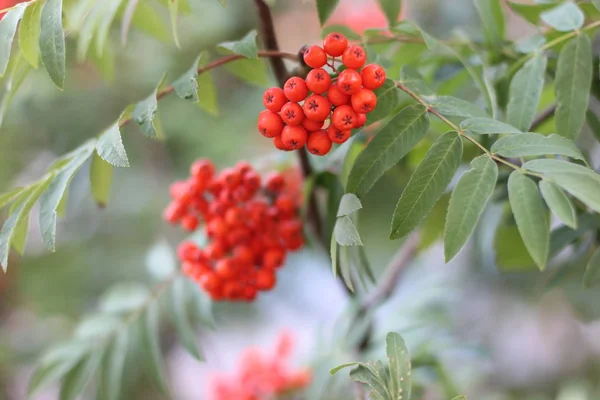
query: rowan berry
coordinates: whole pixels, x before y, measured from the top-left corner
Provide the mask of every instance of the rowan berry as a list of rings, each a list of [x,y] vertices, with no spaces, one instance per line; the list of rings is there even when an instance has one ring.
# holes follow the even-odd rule
[[[348,46],[348,40],[343,34],[332,32],[327,35],[324,40],[323,45],[325,52],[329,55],[333,57],[337,57],[342,55]]]
[[[366,114],[362,113],[357,113],[357,119],[356,123],[355,128],[359,128],[363,126],[367,122],[367,118]]]
[[[237,270],[234,263],[231,259],[225,258],[218,260],[215,264],[215,272],[221,279],[226,280],[230,280],[234,279],[237,275]]]
[[[276,282],[275,271],[264,269],[257,272],[256,277],[256,281],[255,285],[257,289],[267,291],[273,288]]]
[[[235,281],[227,281],[223,286],[223,294],[227,299],[232,300],[238,300],[242,296],[244,289],[244,288],[239,282]]]
[[[282,107],[280,115],[283,121],[288,125],[300,125],[304,118],[303,108],[299,104],[292,102],[288,102]]]
[[[185,241],[180,244],[177,249],[177,255],[180,260],[187,261],[196,261],[197,252],[201,250],[193,243],[189,241]]]
[[[200,285],[207,291],[211,291],[217,288],[222,284],[221,280],[214,272],[210,272],[210,273],[205,274],[200,277],[199,280]]]
[[[320,68],[327,63],[327,55],[325,51],[319,46],[314,45],[309,47],[304,51],[303,57],[305,64],[313,68]]]
[[[275,202],[275,206],[284,213],[289,214],[293,214],[296,210],[296,204],[292,197],[286,194],[281,194],[276,200]]]
[[[313,121],[307,118],[306,118],[302,121],[302,125],[308,132],[316,131],[322,128],[324,124],[324,121]]]
[[[325,93],[331,84],[331,78],[328,72],[321,68],[317,68],[319,69],[314,69],[309,72],[306,78],[306,84],[309,90],[316,94],[320,94]]]
[[[274,137],[278,135],[282,132],[284,125],[283,121],[278,114],[268,110],[264,110],[259,114],[258,127],[259,132],[264,136],[270,138]]]
[[[196,180],[204,183],[211,179],[215,173],[215,169],[214,165],[210,162],[206,160],[197,160],[191,165],[190,169],[190,173]]]
[[[266,90],[263,96],[263,103],[266,109],[275,112],[280,112],[281,108],[287,101],[287,99],[282,88],[274,87]]]
[[[332,145],[332,141],[325,130],[318,130],[320,131],[311,132],[308,137],[307,142],[307,148],[309,152],[313,154],[322,156],[327,154],[331,149]]]
[[[282,140],[285,146],[291,149],[297,149],[302,147],[305,145],[307,138],[307,131],[301,126],[284,126],[282,133]]]
[[[191,215],[191,214],[183,217],[181,221],[181,224],[184,230],[189,231],[191,232],[196,230],[199,224],[199,220],[197,216],[195,215]]]
[[[254,263],[255,258],[251,248],[247,245],[240,245],[236,246],[233,252],[233,257],[236,262],[242,265],[250,265]]]
[[[284,143],[281,135],[274,137],[273,140],[274,145],[277,149],[285,151],[289,151],[294,150],[290,148]],[[307,119],[303,120],[306,121],[306,120]]]
[[[350,96],[346,94],[339,88],[338,83],[334,83],[327,89],[327,97],[330,102],[333,106],[338,106],[350,103]]]
[[[185,211],[181,203],[177,202],[173,202],[163,211],[163,217],[168,223],[174,224],[178,222],[182,218]]]
[[[308,89],[305,82],[303,78],[297,77],[290,77],[286,82],[284,86],[284,93],[287,99],[293,102],[299,102],[303,100],[307,97],[308,93]]]
[[[384,69],[380,66],[376,64],[369,64],[364,66],[361,72],[362,83],[364,88],[374,90],[382,86],[386,79],[386,73]]]
[[[376,106],[377,102],[377,98],[374,92],[368,89],[363,88],[356,93],[352,95],[351,100],[352,107],[356,113],[360,113],[365,114],[370,112],[374,110]]]
[[[323,121],[328,118],[331,112],[331,105],[329,101],[324,97],[319,95],[310,95],[305,101],[302,108],[303,108],[304,114],[308,119],[315,121]]]
[[[328,127],[327,131],[328,135],[332,142],[339,144],[341,144],[345,142],[350,138],[351,134],[351,130],[349,129],[344,130],[340,130],[337,128],[332,124]]]
[[[222,243],[221,241],[213,241],[206,246],[205,251],[206,257],[211,260],[217,260],[221,258],[225,253],[225,247]]]
[[[337,129],[342,130],[349,130],[354,128],[357,119],[357,115],[351,106],[347,105],[342,105],[335,109],[332,115],[331,122]]]
[[[347,47],[342,56],[342,61],[344,65],[348,68],[355,69],[359,69],[365,64],[366,60],[366,54],[364,50],[361,46],[352,45]]]
[[[256,288],[249,286],[247,286],[243,288],[242,298],[247,301],[251,301],[255,299],[257,295],[257,291]]]
[[[356,70],[352,69],[346,69],[340,73],[338,78],[337,85],[341,92],[347,95],[351,95],[357,93],[361,89],[362,81],[360,74]]]
[[[268,175],[265,181],[265,186],[269,191],[277,193],[282,191],[283,187],[284,189],[285,182],[284,178],[282,174],[278,172],[276,172]]]

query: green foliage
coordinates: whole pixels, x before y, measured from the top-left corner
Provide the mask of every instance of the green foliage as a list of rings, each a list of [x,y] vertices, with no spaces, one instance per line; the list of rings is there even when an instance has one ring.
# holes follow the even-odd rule
[[[576,209],[567,195],[557,186],[542,179],[539,183],[539,189],[546,203],[552,212],[566,225],[574,229],[578,228],[577,227]]]
[[[549,154],[562,155],[570,157],[579,160],[585,160],[581,152],[573,142],[561,136],[554,134],[546,136],[536,133],[520,133],[500,138],[491,148],[492,152],[505,157],[513,157],[540,156]]]
[[[501,44],[504,38],[504,33],[505,29],[503,11],[500,2],[493,0],[474,0],[474,4],[478,12],[482,22],[482,26],[485,34],[486,39],[490,44],[497,45]]]
[[[507,122],[522,131],[527,132],[534,120],[544,83],[544,73],[546,69],[547,59],[543,56],[535,56],[530,60],[516,73],[511,82],[509,94],[510,98],[507,108]]]
[[[159,89],[162,85],[166,76],[163,77],[152,93],[145,99],[136,104],[132,112],[132,118],[141,128],[142,133],[146,136],[152,138],[157,137],[157,132],[155,124],[155,117],[158,107],[157,95]]]
[[[495,120],[487,118],[471,118],[461,121],[460,127],[466,131],[469,135],[496,134],[510,134],[521,133],[518,129],[511,125]]]
[[[316,0],[317,11],[321,25],[324,25],[337,6],[340,0]]]
[[[41,28],[40,25],[43,3],[42,1],[38,1],[28,6],[27,6],[19,27],[19,43],[22,55],[34,68],[38,68],[40,53],[39,40]]]
[[[227,42],[221,43],[218,47],[225,49],[233,53],[238,54],[250,59],[258,57],[258,52],[256,42],[257,34],[256,30],[252,30],[254,31],[249,32],[245,37],[238,41],[232,42]]]
[[[386,16],[389,26],[393,26],[397,23],[400,12],[402,8],[402,0],[378,0],[379,5],[382,10]]]
[[[25,10],[24,6],[20,5],[7,13],[0,22],[0,77],[5,75],[11,54],[12,43],[16,32],[17,26],[23,15]]]
[[[41,13],[41,19],[39,43],[41,59],[52,81],[58,88],[63,90],[66,72],[66,66],[65,39],[62,22],[62,0],[46,0]]]
[[[567,1],[549,10],[545,11],[540,14],[541,19],[548,25],[561,32],[566,32],[580,29],[583,25],[585,17],[580,8],[573,2]]]
[[[589,288],[597,285],[600,280],[600,274],[599,276],[600,268],[600,249],[597,249],[592,256],[589,261],[587,265],[583,279],[583,283],[585,287]]]
[[[109,201],[114,171],[114,169],[112,165],[105,161],[96,154],[93,154],[90,170],[91,193],[100,208],[105,207]]]

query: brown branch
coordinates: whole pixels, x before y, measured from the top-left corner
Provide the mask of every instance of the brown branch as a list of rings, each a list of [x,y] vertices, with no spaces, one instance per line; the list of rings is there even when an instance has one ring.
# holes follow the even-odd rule
[[[553,116],[556,110],[556,104],[553,104],[542,111],[533,121],[531,125],[529,130],[532,132],[549,119]]]

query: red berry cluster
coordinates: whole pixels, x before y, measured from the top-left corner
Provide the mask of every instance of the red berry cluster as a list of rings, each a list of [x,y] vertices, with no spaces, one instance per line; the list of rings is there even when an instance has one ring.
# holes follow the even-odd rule
[[[363,127],[366,121],[366,114],[374,110],[377,103],[377,98],[373,90],[378,88],[385,82],[386,76],[385,70],[377,64],[364,65],[366,61],[366,53],[362,47],[355,45],[348,45],[348,41],[344,35],[337,33],[329,33],[324,40],[323,47],[314,45],[307,48],[303,55],[304,61],[312,69],[305,79],[296,76],[289,79],[282,88],[269,88],[263,95],[263,103],[266,109],[259,114],[258,123],[258,131],[268,138],[272,138],[276,148],[287,151],[301,148],[306,145],[309,152],[316,155],[326,155],[330,150],[333,143],[343,144],[351,135],[352,129]],[[345,69],[339,73],[335,66],[336,57],[340,57]],[[329,124],[325,128],[325,122],[329,118]],[[327,65],[332,73],[324,69]]]
[[[180,224],[186,231],[195,231],[202,220],[209,243],[203,248],[190,241],[183,242],[178,249],[178,256],[182,263],[183,272],[196,281],[214,300],[253,301],[259,292],[272,289],[276,282],[276,270],[283,265],[287,251],[299,250],[304,244],[302,225],[299,217],[297,200],[287,189],[283,176],[275,172],[264,180],[247,162],[240,162],[233,168],[224,169],[216,175],[214,165],[208,160],[198,160],[192,165],[190,178],[184,181],[175,182],[170,189],[172,201],[164,212],[164,219],[173,224]]]

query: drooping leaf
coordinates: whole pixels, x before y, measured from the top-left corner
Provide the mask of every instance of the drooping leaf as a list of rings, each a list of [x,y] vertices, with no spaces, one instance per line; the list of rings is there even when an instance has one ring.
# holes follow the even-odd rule
[[[345,285],[351,292],[355,292],[354,284],[351,272],[351,265],[349,255],[349,248],[346,246],[342,246],[339,250],[339,264],[342,280]],[[348,218],[347,216],[342,218]]]
[[[217,98],[217,92],[210,71],[204,71],[197,77],[196,81],[198,86],[197,95],[198,101],[198,105],[205,111],[214,116],[219,114]],[[203,65],[201,60],[199,65]]]
[[[24,189],[24,188],[20,187],[16,187],[18,188],[12,189],[4,193],[0,194],[0,209],[11,203],[13,201],[19,196]]]
[[[129,331],[125,329],[116,335],[106,355],[102,371],[102,392],[105,400],[118,400],[120,395],[125,363],[128,350],[129,338]]]
[[[267,69],[263,60],[259,59],[242,59],[225,65],[225,69],[242,80],[248,83],[261,87],[268,85],[269,79],[268,81]]]
[[[380,361],[373,362],[368,360],[366,363],[359,363],[355,368],[351,370],[350,375],[351,380],[366,384],[371,388],[370,399],[377,400],[393,399],[392,395],[389,390],[387,383],[387,375],[385,369]]]
[[[99,309],[104,313],[110,313],[112,314],[133,312],[144,307],[148,300],[149,300],[150,294],[147,287],[138,283],[117,283],[105,293],[99,303]]]
[[[102,133],[99,137],[95,147],[98,154],[103,160],[117,167],[129,167],[129,160],[125,149],[123,145],[118,122],[116,122]]]
[[[400,12],[402,8],[402,0],[378,0],[379,5],[381,9],[385,15],[388,21],[389,26],[394,26],[397,22],[400,15]]]
[[[159,333],[159,308],[157,303],[151,303],[147,308],[144,318],[144,325],[142,329],[144,347],[148,350],[147,353],[149,360],[148,364],[154,379],[158,385],[159,389],[165,394],[169,393],[169,390],[165,373],[163,356],[160,348]]]
[[[400,239],[412,231],[430,211],[451,181],[460,163],[462,155],[462,143],[459,135],[455,131],[450,131],[441,136],[432,146],[421,163],[411,177],[398,202],[392,220],[390,239]]]
[[[461,121],[460,127],[466,131],[469,135],[478,134],[478,135],[485,134],[510,134],[521,133],[521,131],[514,126],[489,118],[472,118]]]
[[[41,19],[39,43],[42,62],[54,84],[62,90],[64,85],[66,70],[65,37],[62,25],[62,0],[45,0],[41,14]]]
[[[471,168],[461,176],[451,195],[444,231],[444,246],[446,262],[450,261],[462,248],[472,234],[486,205],[494,190],[498,175],[498,166],[487,154],[474,159],[471,163]]]
[[[102,350],[96,350],[82,360],[65,376],[61,386],[60,395],[60,400],[74,400],[81,394],[98,369],[102,360],[103,354]]]
[[[397,332],[389,332],[386,336],[386,353],[389,365],[390,381],[390,391],[392,395],[391,399],[410,399],[411,389],[411,358],[403,338]]]
[[[487,42],[496,45],[501,44],[504,38],[504,32],[505,28],[503,10],[500,2],[496,0],[474,0],[474,3],[482,22],[482,26]]]
[[[596,285],[600,282],[600,248],[594,252],[587,265],[584,275],[583,280],[583,284],[585,288],[590,288]]]
[[[363,244],[360,237],[356,227],[352,221],[349,216],[342,216],[337,219],[334,229],[334,235],[336,239],[337,243],[343,246],[362,246]]]
[[[552,212],[564,222],[565,224],[573,229],[577,229],[577,217],[575,209],[571,201],[561,189],[555,185],[542,179],[539,183],[540,191],[546,203]]]
[[[25,11],[19,27],[19,43],[22,55],[33,68],[38,68],[40,52],[39,42],[41,17],[42,8],[44,3],[40,1],[35,2],[35,3],[28,5]]]
[[[338,210],[337,217],[347,216],[353,213],[362,208],[362,204],[359,198],[355,195],[351,193],[347,193],[342,196]]]
[[[218,45],[219,48],[225,49],[233,53],[238,54],[251,59],[256,59],[258,56],[257,44],[256,43],[257,34],[256,30],[251,30],[245,37],[238,41],[225,42]]]
[[[4,76],[8,66],[11,54],[12,45],[18,24],[23,16],[26,6],[20,5],[6,13],[0,22],[0,77]]]
[[[155,117],[158,107],[157,97],[158,91],[164,81],[165,76],[164,75],[160,82],[149,96],[135,105],[132,113],[132,117],[135,122],[140,125],[142,132],[145,136],[153,138],[157,137],[157,131],[155,125]]]
[[[367,126],[373,123],[389,116],[392,111],[398,107],[400,91],[396,86],[395,82],[389,79],[387,79],[382,86],[374,91],[377,97],[377,107],[371,112],[367,114]]]
[[[555,122],[558,135],[572,139],[576,139],[579,135],[585,120],[585,115],[588,105],[590,88],[592,81],[592,51],[590,39],[584,34],[580,34],[565,45],[559,56],[555,80],[555,89],[557,106],[555,114]]]
[[[585,160],[577,146],[570,140],[558,135],[554,134],[547,136],[536,133],[520,133],[504,137],[493,144],[491,151],[502,156],[507,157],[541,156],[551,154],[562,155],[581,160]]]
[[[323,26],[326,22],[337,6],[340,0],[317,0],[316,2],[317,10],[321,26]]]
[[[11,102],[26,77],[31,70],[30,64],[26,62],[22,55],[20,54],[11,59],[11,63],[9,65],[10,75],[4,79],[5,92],[0,105],[0,126],[4,122],[4,118]]]
[[[429,120],[425,107],[417,103],[402,110],[374,137],[365,150],[360,153],[351,170],[346,187],[347,192],[354,193],[359,197],[365,196],[380,177],[389,169],[398,163],[425,135],[429,128]]]
[[[546,69],[547,59],[543,56],[535,56],[524,65],[514,76],[510,84],[509,95],[510,96],[507,108],[507,122],[524,132],[528,131],[535,117],[537,109],[544,83],[544,74]]]
[[[548,25],[560,32],[566,32],[580,29],[584,23],[585,17],[582,11],[574,2],[567,1],[551,9],[540,13],[540,18]]]
[[[102,12],[99,18],[97,30],[95,37],[95,47],[97,56],[102,57],[104,53],[105,45],[107,41],[111,26],[114,20],[123,0],[112,0],[103,2]]]
[[[175,81],[172,85],[176,93],[180,98],[191,101],[195,103],[199,102],[198,85],[197,81],[198,73],[198,66],[201,61],[205,57],[206,53],[202,52],[194,62],[191,68],[187,71],[179,78]]]
[[[581,201],[596,212],[600,212],[600,175],[588,168],[561,160],[543,159],[528,161],[523,166],[524,169],[543,174],[545,179],[557,185]]]
[[[195,334],[192,328],[189,317],[185,291],[185,283],[182,277],[176,277],[171,290],[171,302],[170,302],[173,319],[178,336],[182,344],[192,356],[201,361],[203,358],[197,345]]]
[[[100,208],[104,208],[108,203],[110,196],[114,171],[112,165],[105,161],[96,154],[93,154],[90,170],[91,193],[94,199]]]
[[[546,213],[535,182],[518,171],[514,171],[510,176],[508,182],[508,188],[509,200],[519,232],[530,255],[541,270],[545,268],[548,256],[549,242],[549,224]]]
[[[551,9],[556,5],[552,3],[546,4],[532,4],[524,3],[517,1],[508,1],[507,3],[511,10],[525,19],[529,22],[535,25],[539,24],[541,13]]]
[[[175,43],[178,48],[181,47],[179,41],[178,30],[177,26],[178,18],[179,4],[179,0],[168,0],[168,8],[171,22],[172,32],[173,38]]]
[[[448,117],[461,117],[466,118],[487,117],[486,112],[472,103],[452,96],[437,96],[433,97],[425,97],[428,103],[437,111],[441,114]]]

